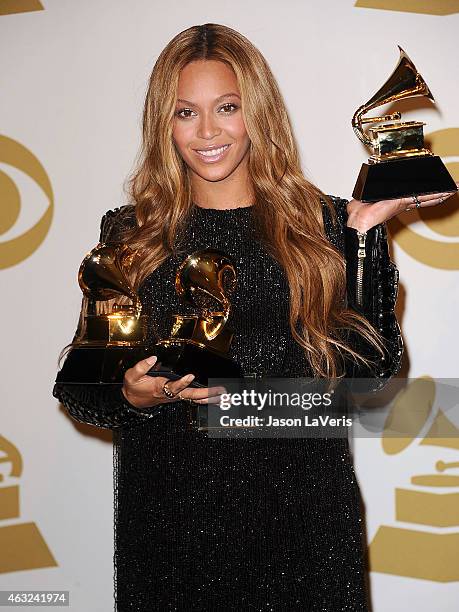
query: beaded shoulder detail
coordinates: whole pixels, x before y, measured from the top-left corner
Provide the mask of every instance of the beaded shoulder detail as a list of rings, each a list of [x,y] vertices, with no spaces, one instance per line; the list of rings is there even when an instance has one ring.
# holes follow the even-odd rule
[[[133,204],[128,204],[107,211],[102,218],[100,226],[100,242],[116,242],[119,238],[121,232],[126,226],[134,227],[136,223],[135,208]]]

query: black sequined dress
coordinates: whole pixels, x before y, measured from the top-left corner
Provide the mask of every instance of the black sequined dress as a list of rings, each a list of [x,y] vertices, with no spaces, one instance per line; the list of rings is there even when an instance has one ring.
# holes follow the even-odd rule
[[[54,392],[75,419],[114,430],[115,526],[115,609],[121,612],[246,610],[260,611],[365,612],[368,608],[365,586],[364,549],[358,490],[347,439],[268,438],[209,438],[206,433],[189,429],[183,402],[168,403],[145,415],[126,403],[119,389],[55,385]],[[244,372],[272,376],[306,376],[307,369],[302,350],[292,338],[288,321],[289,296],[286,278],[280,265],[268,255],[255,236],[252,207],[219,210],[193,206],[183,247],[185,255],[204,247],[215,247],[231,254],[237,265],[237,288],[233,297],[229,324],[235,333],[230,355],[240,363]],[[399,274],[389,257],[384,224],[367,232],[362,304],[355,305],[358,243],[355,230],[346,227],[346,200],[331,198],[339,220],[335,226],[324,204],[324,221],[328,238],[347,258],[348,304],[361,312],[386,336],[387,354],[370,373],[353,370],[350,375],[372,376],[379,386],[400,367],[402,344],[394,309]],[[171,313],[187,312],[174,290],[175,273],[184,256],[171,256],[143,282],[140,293],[144,311],[155,322],[150,338],[170,336]],[[132,206],[107,212],[101,226],[104,241],[116,236],[116,227],[132,215]]]

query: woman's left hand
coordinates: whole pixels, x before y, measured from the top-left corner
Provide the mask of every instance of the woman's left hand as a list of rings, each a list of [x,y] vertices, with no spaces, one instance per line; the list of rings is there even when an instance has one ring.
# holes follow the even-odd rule
[[[416,207],[416,202],[413,196],[408,197],[381,201],[369,204],[353,199],[347,205],[347,209],[348,215],[347,226],[352,227],[361,232],[365,232],[377,225],[384,222],[406,210],[410,210]],[[434,206],[446,201],[450,197],[458,192],[449,193],[440,193],[416,196],[422,208]],[[459,183],[455,184],[459,187]]]

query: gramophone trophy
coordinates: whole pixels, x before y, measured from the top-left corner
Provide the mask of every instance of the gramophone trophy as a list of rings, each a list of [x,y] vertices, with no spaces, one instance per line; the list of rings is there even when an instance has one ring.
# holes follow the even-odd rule
[[[74,341],[63,365],[56,378],[56,382],[83,384],[122,384],[125,371],[139,361],[147,356],[144,346],[147,326],[146,315],[141,315],[141,307],[140,300],[130,284],[127,274],[134,254],[128,246],[120,243],[108,245],[100,243],[87,255],[81,264],[78,275],[79,285],[88,300],[88,307],[84,323],[84,333],[82,338]],[[103,314],[96,314],[95,304],[99,301],[104,301],[124,295],[131,300],[132,305],[114,305],[110,312]]]
[[[457,191],[457,187],[441,159],[424,146],[423,127],[425,123],[417,121],[402,122],[400,112],[376,117],[362,117],[369,111],[385,104],[412,97],[423,96],[435,101],[429,88],[404,50],[399,47],[400,58],[394,71],[384,84],[370,100],[356,111],[352,120],[354,132],[362,143],[373,149],[373,155],[369,158],[368,163],[362,165],[352,196],[364,203],[430,193]],[[365,133],[363,124],[378,124],[371,127]]]
[[[177,379],[190,372],[196,376],[190,386],[207,386],[209,378],[241,378],[242,374],[239,365],[228,357],[234,333],[227,326],[231,305],[228,295],[232,292],[236,284],[236,274],[234,262],[227,254],[214,249],[203,249],[193,253],[184,260],[177,271],[175,281],[176,291],[184,302],[194,307],[199,312],[190,315],[174,314],[170,337],[159,341],[151,350],[151,354],[157,355],[157,361],[148,374],[154,376],[164,376],[170,379]]]

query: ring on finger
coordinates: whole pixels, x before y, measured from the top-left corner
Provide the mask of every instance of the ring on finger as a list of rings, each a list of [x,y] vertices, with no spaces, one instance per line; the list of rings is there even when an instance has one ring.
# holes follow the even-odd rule
[[[166,382],[163,386],[163,391],[165,395],[169,398],[174,398],[176,395],[167,387],[168,383]]]
[[[180,391],[178,394],[178,396],[180,399],[180,400],[189,402],[190,404],[195,402],[194,401],[192,398],[183,397]]]
[[[417,196],[418,195],[413,195],[412,198],[416,208],[420,208],[421,207],[421,203]]]

